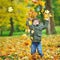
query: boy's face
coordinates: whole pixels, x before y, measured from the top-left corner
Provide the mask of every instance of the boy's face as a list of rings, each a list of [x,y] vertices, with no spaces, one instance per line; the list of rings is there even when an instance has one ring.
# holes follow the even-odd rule
[[[33,23],[33,25],[38,25],[39,24],[39,20],[34,20]]]

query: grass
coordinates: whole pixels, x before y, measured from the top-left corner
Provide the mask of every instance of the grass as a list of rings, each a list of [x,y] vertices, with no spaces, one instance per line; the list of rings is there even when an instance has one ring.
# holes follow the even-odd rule
[[[56,30],[56,34],[60,34],[60,26],[56,26],[55,28]],[[43,35],[46,35],[46,30],[44,30],[42,31]]]
[[[24,34],[26,33],[22,31],[20,32],[15,32],[14,31],[13,36],[19,36],[23,34]],[[60,35],[60,26],[56,26],[55,28],[58,35],[59,33]],[[8,36],[10,31],[4,31],[3,34],[3,36]],[[43,30],[42,33],[44,35],[46,35],[46,30]]]
[[[58,27],[55,27],[57,34],[60,34],[60,26],[56,26]]]
[[[26,32],[22,31],[20,32],[13,32],[13,36],[17,36],[21,35],[25,33]],[[10,31],[4,31],[2,36],[9,36]]]

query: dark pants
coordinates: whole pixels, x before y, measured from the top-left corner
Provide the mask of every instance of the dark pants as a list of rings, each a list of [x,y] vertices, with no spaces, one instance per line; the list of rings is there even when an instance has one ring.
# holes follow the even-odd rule
[[[36,53],[36,48],[37,50],[39,54],[39,55],[43,56],[42,49],[42,47],[41,42],[32,42],[31,49],[31,54],[34,55],[32,54]]]

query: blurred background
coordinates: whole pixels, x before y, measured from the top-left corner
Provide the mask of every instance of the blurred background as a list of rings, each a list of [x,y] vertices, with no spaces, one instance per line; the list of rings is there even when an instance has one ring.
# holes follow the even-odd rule
[[[37,8],[41,9],[41,7],[38,7],[39,4],[43,7],[42,8],[41,12],[42,11],[45,9],[48,9],[52,15],[54,17],[51,18],[50,25],[50,30],[48,27],[48,29],[43,31],[43,34],[46,35],[46,33],[49,34],[60,34],[60,0],[41,0],[43,1],[40,0],[40,2],[39,3],[37,2],[38,0],[0,0],[0,36],[13,36],[11,35],[16,36],[18,36],[27,33],[25,31],[27,27],[26,26],[26,21],[29,16],[28,14],[30,10],[33,10]],[[37,11],[36,11],[37,13],[39,12]]]

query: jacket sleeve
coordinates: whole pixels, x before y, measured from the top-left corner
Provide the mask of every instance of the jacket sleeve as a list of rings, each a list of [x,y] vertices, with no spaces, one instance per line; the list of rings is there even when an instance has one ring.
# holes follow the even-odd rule
[[[44,28],[47,28],[49,23],[49,21],[45,20],[45,23]]]
[[[44,25],[43,22],[41,25],[42,29],[46,29],[48,26],[49,21],[45,20],[45,21]]]
[[[33,25],[31,25],[29,24],[29,20],[26,21],[26,26],[27,26],[31,29],[33,29]]]

